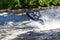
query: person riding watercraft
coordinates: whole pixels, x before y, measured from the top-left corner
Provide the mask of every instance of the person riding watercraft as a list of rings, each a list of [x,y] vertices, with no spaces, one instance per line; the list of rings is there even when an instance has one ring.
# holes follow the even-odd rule
[[[31,18],[32,20],[40,22],[42,24],[44,24],[44,21],[41,19],[42,15],[31,10],[26,12],[27,16]]]

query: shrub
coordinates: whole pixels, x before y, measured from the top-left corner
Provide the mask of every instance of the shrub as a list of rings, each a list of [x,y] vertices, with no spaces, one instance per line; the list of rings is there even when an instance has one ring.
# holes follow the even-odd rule
[[[45,0],[38,0],[38,2],[40,6],[44,6],[45,2]]]
[[[52,0],[53,5],[57,5],[59,0]]]
[[[37,0],[30,0],[29,5],[29,6],[33,8],[38,7],[38,3]]]
[[[13,9],[26,8],[35,8],[48,6],[48,7],[52,5],[60,5],[60,0],[0,0],[0,9]]]
[[[49,7],[51,2],[53,1],[51,0],[45,0],[45,5]]]

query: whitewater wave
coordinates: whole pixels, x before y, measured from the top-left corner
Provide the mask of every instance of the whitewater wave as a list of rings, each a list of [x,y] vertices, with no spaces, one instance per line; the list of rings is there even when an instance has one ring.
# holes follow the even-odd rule
[[[29,28],[32,27],[31,30],[30,29],[27,29],[25,30],[25,29],[21,29],[21,30],[17,29],[11,31],[11,32],[8,32],[8,33],[11,33],[11,35],[8,35],[3,38],[2,40],[10,40],[18,37],[18,35],[24,34],[28,32],[33,31],[34,32],[42,33],[40,31],[43,31],[44,33],[47,33],[47,34],[43,35],[40,34],[41,36],[37,36],[38,39],[35,40],[42,40],[42,39],[46,38],[46,37],[49,38],[48,36],[51,34],[54,34],[56,32],[57,33],[59,31],[59,34],[60,34],[60,9],[58,8],[58,9],[47,9],[47,10],[39,11],[42,16],[41,18],[44,21],[44,25],[41,24],[39,21],[34,21],[29,18],[28,18],[28,16],[25,15],[21,16],[21,14],[19,15],[19,14],[17,16],[12,14],[7,14],[7,13],[4,13],[4,15],[0,15],[0,23],[1,23],[1,21],[4,22],[2,24],[4,23],[5,24],[4,27],[5,27],[5,25],[7,25],[11,27],[13,26],[14,27],[24,28],[25,26],[26,28],[29,27]],[[50,38],[53,38],[54,40],[56,39],[55,37],[58,37],[56,36],[54,37],[54,36],[52,36]],[[31,36],[29,35],[29,37],[27,37],[27,38],[30,38],[31,37],[31,38],[33,37],[34,38],[35,36]],[[52,30],[52,31],[45,31],[45,30]],[[55,30],[53,31],[53,29],[57,29],[57,30]],[[15,20],[18,19],[18,21]],[[35,28],[35,29],[32,29],[32,28]],[[7,19],[7,21],[5,19]],[[42,39],[39,38],[42,38]],[[6,16],[6,15],[8,15]],[[15,19],[15,18],[17,18]],[[23,30],[21,31],[21,30]],[[5,15],[5,16],[4,16]],[[3,17],[2,16],[3,16]],[[2,18],[1,18],[2,17]],[[2,20],[3,20],[3,21]],[[12,28],[13,29],[13,28]],[[59,29],[59,30],[58,29]],[[49,35],[48,34],[49,34]],[[26,37],[25,38],[26,38]],[[55,39],[54,39],[55,38]],[[58,39],[58,38],[57,39]]]
[[[26,23],[28,25],[32,27],[36,27],[36,28],[39,28],[40,30],[51,30],[51,29],[57,29],[60,28],[60,9],[58,8],[57,9],[47,9],[47,10],[42,10],[42,11],[39,11],[42,16],[41,18],[44,21],[44,25],[41,24],[39,21],[33,21],[33,20],[31,21],[29,17],[25,15],[16,15],[12,13],[2,13],[2,14],[0,14],[0,24],[3,24],[4,23],[4,25],[8,25],[8,26],[23,26],[21,25],[22,23],[25,24]],[[25,21],[28,21],[28,22]],[[22,22],[25,22],[25,23]],[[35,13],[37,13],[35,12]],[[4,16],[4,15],[6,15]],[[29,23],[28,23],[29,22]]]
[[[41,11],[40,12],[41,16],[42,14],[42,18],[40,18],[44,21],[44,25],[43,25],[37,21],[34,21],[33,23],[33,21],[29,24],[32,26],[39,28],[38,31],[39,29],[42,30],[47,30],[56,29],[60,29],[60,9],[59,8],[57,9],[49,9]]]

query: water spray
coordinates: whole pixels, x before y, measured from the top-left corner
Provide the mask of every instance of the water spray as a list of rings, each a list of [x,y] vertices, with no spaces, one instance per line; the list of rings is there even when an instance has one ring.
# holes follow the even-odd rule
[[[44,22],[42,18],[41,19],[42,15],[41,16],[40,12],[35,12],[31,10],[30,10],[26,13],[29,18],[42,24],[43,26],[44,24]]]

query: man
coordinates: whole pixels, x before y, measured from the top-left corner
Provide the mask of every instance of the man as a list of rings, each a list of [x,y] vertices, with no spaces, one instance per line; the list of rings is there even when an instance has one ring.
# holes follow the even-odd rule
[[[25,14],[28,14],[26,15],[32,19],[32,20],[40,22],[43,26],[44,22],[41,18],[42,17],[40,13],[35,12],[31,10],[30,10]]]

